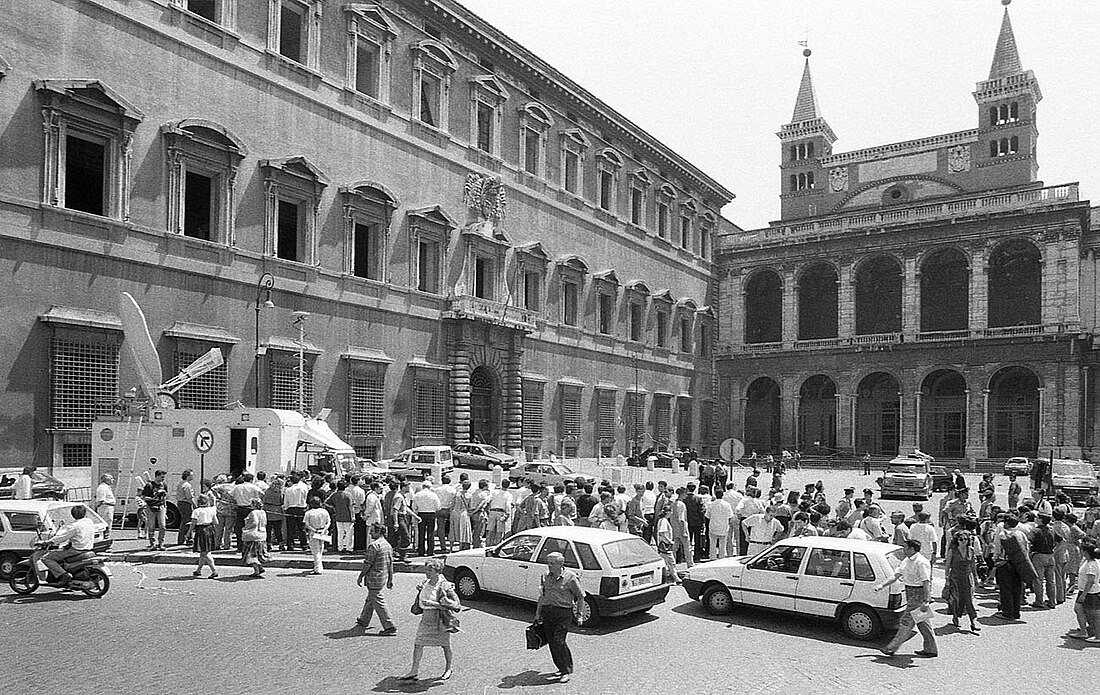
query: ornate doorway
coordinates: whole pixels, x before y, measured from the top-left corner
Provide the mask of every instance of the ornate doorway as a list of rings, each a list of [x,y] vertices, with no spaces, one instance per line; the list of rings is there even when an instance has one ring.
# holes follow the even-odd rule
[[[471,394],[471,441],[498,446],[500,433],[500,408],[501,402],[499,381],[488,367],[481,366],[473,370],[470,380]]]

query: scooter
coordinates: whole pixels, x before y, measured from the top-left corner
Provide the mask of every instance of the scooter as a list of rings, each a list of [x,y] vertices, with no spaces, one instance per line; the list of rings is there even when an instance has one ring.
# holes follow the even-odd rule
[[[18,563],[10,575],[8,583],[11,589],[18,594],[24,595],[31,594],[43,585],[70,591],[82,591],[90,597],[99,598],[106,594],[110,586],[111,571],[94,551],[85,551],[62,562],[62,568],[72,576],[67,583],[60,582],[42,561],[42,557],[47,553],[51,544],[49,540],[35,542],[35,550],[30,557]]]

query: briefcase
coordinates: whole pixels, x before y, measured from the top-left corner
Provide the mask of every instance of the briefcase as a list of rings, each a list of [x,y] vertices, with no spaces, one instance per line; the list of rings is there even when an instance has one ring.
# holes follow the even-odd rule
[[[537,650],[547,644],[546,634],[542,623],[534,623],[527,626],[525,630],[525,636],[527,649],[532,650]]]

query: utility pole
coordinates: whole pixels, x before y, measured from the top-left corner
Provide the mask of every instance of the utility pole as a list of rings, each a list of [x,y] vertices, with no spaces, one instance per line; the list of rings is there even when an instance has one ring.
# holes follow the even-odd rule
[[[298,328],[298,371],[297,375],[298,397],[298,410],[303,416],[307,415],[305,404],[305,325],[306,321],[310,316],[310,312],[300,311],[294,311],[294,323]]]

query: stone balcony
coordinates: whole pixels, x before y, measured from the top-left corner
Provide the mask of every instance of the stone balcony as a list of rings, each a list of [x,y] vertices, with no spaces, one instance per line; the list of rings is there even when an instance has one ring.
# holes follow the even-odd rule
[[[463,319],[479,321],[526,332],[534,332],[538,327],[539,316],[538,312],[492,300],[468,295],[459,295],[448,300],[447,307],[441,317],[445,319]]]

